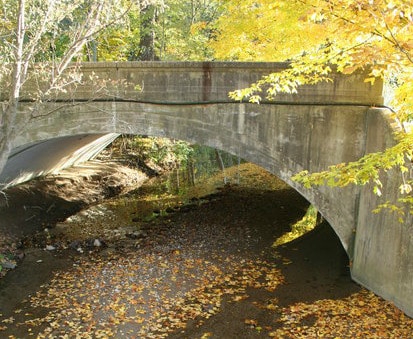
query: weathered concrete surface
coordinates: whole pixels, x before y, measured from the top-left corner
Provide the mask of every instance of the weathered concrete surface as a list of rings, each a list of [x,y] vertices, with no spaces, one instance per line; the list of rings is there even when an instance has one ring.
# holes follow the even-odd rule
[[[57,126],[65,126],[65,130],[72,134],[99,133],[112,132],[130,134],[145,134],[175,138],[210,146],[238,155],[265,168],[298,189],[309,201],[316,205],[327,220],[332,224],[347,250],[352,241],[357,207],[355,198],[358,194],[358,188],[350,188],[343,190],[334,189],[304,190],[291,181],[291,176],[303,169],[320,170],[338,162],[353,160],[363,155],[365,137],[363,132],[367,111],[365,107],[340,106],[339,108],[331,106],[310,106],[234,104],[182,105],[158,105],[127,102],[111,102],[107,111],[108,102],[96,102],[66,108],[61,114],[55,114],[43,120],[37,119],[28,132],[35,138],[39,134],[57,138],[62,132]],[[338,194],[340,198],[339,203],[335,202]]]
[[[355,280],[395,303],[413,317],[413,271],[412,266],[413,240],[410,226],[398,224],[395,216],[386,212],[377,216],[371,213],[378,199],[368,188],[351,187],[342,189],[324,187],[306,190],[290,179],[292,175],[304,169],[315,171],[326,169],[329,165],[355,160],[370,151],[382,150],[393,142],[391,128],[386,118],[386,110],[370,107],[382,103],[380,83],[373,87],[363,82],[362,73],[347,77],[336,75],[334,83],[326,83],[301,88],[298,95],[280,95],[274,103],[257,105],[231,102],[227,96],[228,91],[246,86],[268,72],[283,68],[286,64],[222,63],[117,63],[113,64],[88,64],[84,66],[85,84],[69,91],[56,102],[37,107],[29,101],[21,106],[21,121],[30,110],[34,117],[15,141],[15,146],[46,139],[86,133],[116,133],[143,134],[181,139],[225,150],[261,166],[286,181],[317,207],[337,233],[352,262],[352,274]],[[385,183],[384,195],[380,198],[383,203],[397,191],[397,178],[390,175]],[[93,81],[88,81],[94,71],[98,78]]]
[[[376,214],[370,212],[379,205],[388,201],[395,201],[399,194],[399,186],[402,181],[400,172],[390,171],[381,177],[386,192],[382,198],[371,193],[373,188],[368,186],[361,190],[355,237],[352,268],[351,270],[353,279],[388,300],[392,301],[413,318],[413,217],[406,208],[404,222],[397,222],[397,213],[383,212]],[[393,130],[386,114],[369,114],[367,123],[366,153],[379,151],[395,144],[392,136]]]

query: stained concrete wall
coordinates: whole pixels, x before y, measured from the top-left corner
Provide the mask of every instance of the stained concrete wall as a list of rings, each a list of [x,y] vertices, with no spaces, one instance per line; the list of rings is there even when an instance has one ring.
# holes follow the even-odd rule
[[[337,233],[352,262],[352,274],[355,280],[395,303],[409,314],[413,316],[413,273],[411,261],[413,241],[411,227],[398,224],[394,215],[386,213],[374,216],[371,212],[378,200],[369,188],[350,187],[343,189],[323,187],[312,189],[305,189],[290,179],[292,175],[304,169],[315,171],[326,169],[329,165],[355,160],[369,151],[382,150],[393,142],[391,128],[386,118],[386,110],[371,108],[372,104],[381,105],[381,83],[373,87],[363,82],[364,74],[358,74],[348,77],[334,75],[335,82],[303,87],[297,95],[280,95],[275,102],[258,105],[232,102],[227,96],[228,91],[245,86],[259,79],[262,74],[286,67],[286,64],[240,63],[116,63],[112,64],[89,64],[84,66],[85,83],[61,96],[55,101],[39,107],[29,101],[21,106],[21,122],[29,110],[38,117],[29,122],[15,141],[15,146],[38,140],[85,133],[116,133],[143,134],[181,139],[221,149],[260,165],[288,183],[315,205]],[[385,183],[383,202],[397,191],[396,178],[390,175]]]
[[[360,195],[359,209],[355,231],[352,269],[351,270],[353,279],[388,300],[392,301],[413,318],[413,217],[406,208],[403,223],[397,220],[399,215],[388,211],[377,213],[371,213],[378,205],[390,201],[395,201],[399,195],[399,185],[403,182],[399,171],[392,170],[380,176],[384,186],[384,194],[381,198],[373,194],[371,185],[362,188]],[[367,153],[380,151],[395,144],[393,130],[387,112],[380,110],[372,110],[367,118],[367,130],[366,149]]]

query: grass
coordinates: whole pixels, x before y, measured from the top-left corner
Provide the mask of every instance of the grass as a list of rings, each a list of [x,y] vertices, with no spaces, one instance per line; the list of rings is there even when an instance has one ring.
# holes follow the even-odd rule
[[[288,243],[298,238],[307,233],[315,228],[317,221],[317,216],[318,210],[312,205],[310,205],[307,210],[303,218],[291,226],[291,231],[285,234],[280,237],[274,242],[273,247],[277,247],[284,244]]]

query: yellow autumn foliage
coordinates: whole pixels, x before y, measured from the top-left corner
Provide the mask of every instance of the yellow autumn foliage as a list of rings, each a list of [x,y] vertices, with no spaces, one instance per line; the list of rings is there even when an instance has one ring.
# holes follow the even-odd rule
[[[410,213],[413,213],[413,198],[410,194],[413,190],[413,180],[411,176],[413,135],[410,127],[413,117],[413,2],[408,0],[281,0],[276,2],[268,0],[225,0],[226,13],[217,23],[217,37],[211,44],[215,51],[216,58],[224,60],[267,61],[290,61],[290,68],[267,76],[245,89],[239,89],[229,94],[233,99],[259,103],[262,98],[264,85],[268,88],[264,94],[267,99],[273,99],[279,92],[294,93],[299,92],[299,85],[312,84],[322,81],[329,81],[329,74],[333,68],[344,74],[350,74],[361,69],[370,71],[365,81],[373,83],[378,78],[383,78],[391,89],[391,99],[386,104],[390,106],[394,112],[393,117],[400,128],[398,135],[399,144],[380,153],[369,154],[358,161],[331,167],[324,172],[311,174],[305,171],[299,174],[294,178],[306,186],[317,185],[345,186],[349,184],[363,185],[370,182],[374,183],[374,192],[379,195],[383,192],[379,173],[396,167],[401,173],[401,180],[399,190],[402,196],[398,202],[387,203],[382,206],[402,213],[403,207],[394,207],[398,204],[410,203]]]
[[[218,37],[210,43],[215,51],[215,57],[219,59],[245,61],[282,61],[297,55],[297,49],[310,49],[313,43],[307,36],[318,36],[324,32],[322,25],[309,27],[305,19],[312,7],[297,1],[281,1],[261,0],[257,1],[247,0],[230,0],[225,2],[225,12],[217,21]],[[314,29],[310,35],[307,29]]]

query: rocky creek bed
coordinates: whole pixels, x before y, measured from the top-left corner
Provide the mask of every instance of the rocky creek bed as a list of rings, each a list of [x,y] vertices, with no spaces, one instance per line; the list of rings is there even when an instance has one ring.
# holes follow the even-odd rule
[[[11,338],[295,338],[413,338],[413,321],[392,305],[352,282],[349,273],[347,256],[330,226],[325,222],[303,237],[283,246],[274,248],[273,243],[304,215],[308,204],[300,195],[261,169],[248,164],[241,168],[240,184],[224,186],[217,190],[196,188],[186,201],[158,196],[164,203],[163,208],[154,208],[154,217],[139,217],[136,213],[124,213],[121,219],[98,205],[101,200],[124,201],[112,198],[140,186],[147,178],[141,173],[115,164],[93,163],[80,169],[72,169],[56,177],[49,177],[9,190],[7,203],[3,202],[0,213],[1,253],[9,253],[10,262],[18,265],[0,280],[0,337]]]

